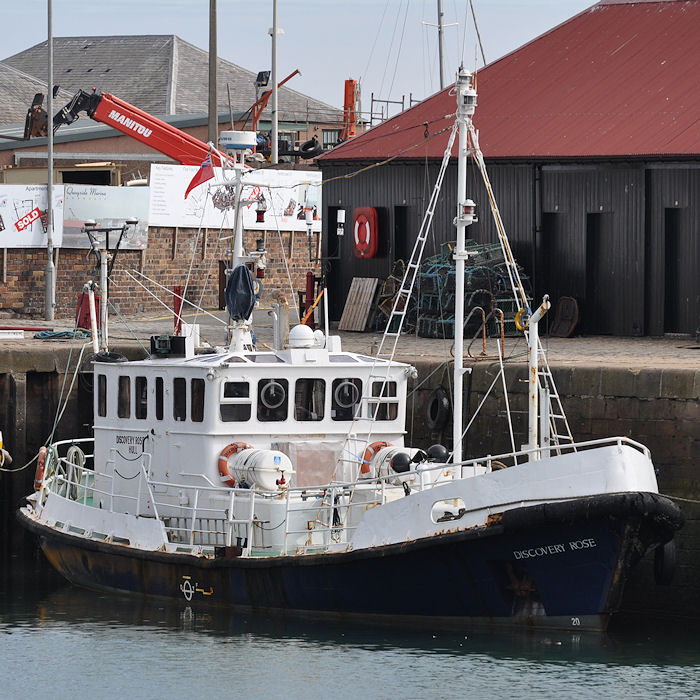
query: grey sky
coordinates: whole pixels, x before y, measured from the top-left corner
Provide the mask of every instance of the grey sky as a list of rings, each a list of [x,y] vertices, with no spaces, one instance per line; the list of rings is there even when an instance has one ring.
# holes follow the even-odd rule
[[[437,23],[437,0],[278,0],[278,24],[286,33],[278,41],[278,69],[280,80],[298,67],[302,72],[288,83],[289,87],[342,108],[344,79],[351,77],[361,80],[363,110],[369,109],[370,94],[385,99],[401,99],[401,95],[422,99],[438,90],[437,29],[421,22]],[[203,49],[208,49],[209,0],[124,0],[114,3],[103,0],[53,0],[53,36],[119,35],[124,34],[174,34]],[[473,0],[487,61],[495,60],[595,3],[590,0]],[[272,23],[272,0],[218,0],[218,55],[254,72],[270,69],[271,41],[267,32]],[[1,58],[6,58],[47,38],[46,0],[4,0]],[[460,23],[444,28],[445,62],[445,83],[449,84],[463,55],[465,65],[472,70],[477,54],[476,34],[469,13],[465,32],[465,14],[470,6],[468,0],[443,0],[444,24]]]

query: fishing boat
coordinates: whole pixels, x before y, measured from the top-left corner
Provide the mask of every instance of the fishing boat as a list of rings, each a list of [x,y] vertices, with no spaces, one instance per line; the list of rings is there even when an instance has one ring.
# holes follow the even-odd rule
[[[56,442],[41,450],[34,491],[17,513],[21,522],[37,536],[50,563],[72,583],[96,590],[178,599],[189,605],[223,605],[255,611],[461,628],[480,625],[602,630],[619,603],[630,570],[651,549],[666,566],[682,516],[675,503],[659,494],[649,449],[625,436],[576,444],[572,438],[538,334],[538,322],[550,306],[547,298],[531,309],[496,206],[472,119],[477,102],[471,74],[461,67],[457,73],[455,118],[436,183],[379,348],[373,356],[342,350],[340,338],[300,323],[269,351],[254,346],[250,320],[254,302],[250,270],[255,255],[244,255],[238,220],[234,248],[236,266],[229,280],[230,344],[201,352],[190,336],[153,336],[149,358],[131,362],[101,351],[94,358],[94,437]],[[393,359],[433,213],[457,135],[458,189],[456,200],[456,329],[464,327],[465,230],[474,221],[474,204],[466,195],[466,160],[473,157],[486,183],[515,300],[523,309],[518,321],[529,346],[529,440],[521,449],[477,458],[463,457],[463,338],[455,333],[453,445],[422,448],[405,445],[407,392],[415,368]],[[242,179],[255,175],[238,170],[233,199],[241,205]]]

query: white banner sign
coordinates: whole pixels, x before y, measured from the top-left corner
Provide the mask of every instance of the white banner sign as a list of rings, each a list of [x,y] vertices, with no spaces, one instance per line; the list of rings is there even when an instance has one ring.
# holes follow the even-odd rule
[[[0,248],[19,248],[24,247],[35,248],[44,247],[48,244],[47,197],[47,185],[0,185]],[[54,186],[53,203],[54,212],[52,242],[58,248],[62,243],[64,186]]]
[[[90,241],[83,229],[85,220],[95,220],[97,229],[111,229],[107,243],[111,249],[115,248],[126,218],[137,218],[138,224],[128,226],[120,244],[120,249],[143,249],[147,248],[149,191],[148,187],[120,187],[67,184],[65,190],[63,233],[63,248],[90,248]],[[102,246],[108,232],[96,230],[95,234]]]
[[[221,168],[214,168],[215,178],[194,188],[185,200],[184,194],[193,177],[199,170],[198,166],[152,164],[150,175],[150,201],[148,219],[151,226],[222,228],[232,228],[234,224],[234,211],[230,206],[232,198],[232,187],[212,184],[222,180]],[[243,187],[243,199],[253,200],[262,194],[268,207],[262,223],[257,222],[255,202],[242,207],[243,227],[247,230],[291,230],[306,231],[305,214],[306,209],[312,212],[312,231],[321,231],[321,172],[266,170],[249,170],[243,181],[252,183]]]

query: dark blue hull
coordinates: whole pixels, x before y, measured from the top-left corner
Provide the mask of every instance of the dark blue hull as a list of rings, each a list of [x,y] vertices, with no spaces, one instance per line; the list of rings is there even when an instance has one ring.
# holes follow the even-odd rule
[[[672,501],[655,494],[620,494],[509,510],[487,527],[441,535],[418,541],[346,553],[277,557],[239,557],[223,550],[217,559],[146,551],[76,537],[38,525],[20,514],[22,522],[38,534],[48,559],[69,581],[85,587],[155,596],[180,598],[189,602],[239,607],[252,610],[367,618],[379,622],[439,620],[441,624],[461,628],[476,623],[602,629],[618,604],[628,572],[648,549],[669,540],[682,523],[680,511]]]

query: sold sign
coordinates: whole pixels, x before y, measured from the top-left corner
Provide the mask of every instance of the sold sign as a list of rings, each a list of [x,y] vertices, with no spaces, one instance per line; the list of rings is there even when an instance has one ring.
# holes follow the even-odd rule
[[[31,226],[41,215],[41,210],[37,207],[31,211],[15,223],[15,225],[18,231],[22,231],[26,228]]]

